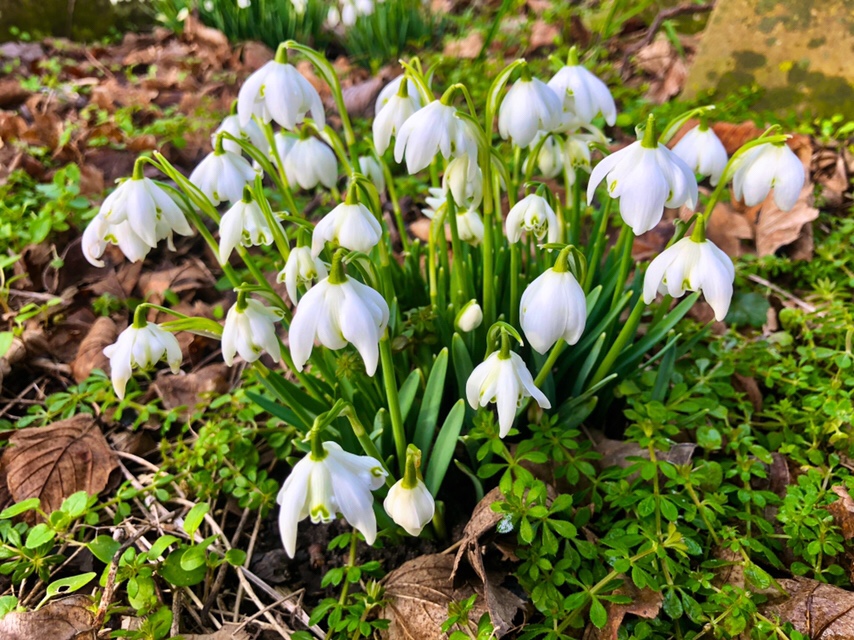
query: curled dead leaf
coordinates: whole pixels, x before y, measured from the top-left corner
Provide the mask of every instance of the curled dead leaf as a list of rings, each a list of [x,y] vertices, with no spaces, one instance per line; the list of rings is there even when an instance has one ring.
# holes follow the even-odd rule
[[[223,394],[229,390],[228,377],[229,368],[223,363],[209,365],[187,375],[175,375],[167,370],[160,372],[153,387],[156,393],[161,397],[164,407],[169,410],[185,405],[190,411],[203,401],[203,397],[213,394]]]
[[[785,591],[783,595],[775,590],[768,593],[769,602],[761,608],[763,614],[779,616],[782,621],[789,622],[801,633],[813,640],[833,640],[847,638],[854,638],[854,593],[834,586],[803,578],[778,580],[779,584]]]
[[[17,502],[35,497],[40,499],[42,510],[48,513],[59,508],[65,498],[78,491],[85,491],[89,494],[98,494],[105,488],[110,474],[117,467],[114,457],[95,419],[89,415],[81,414],[44,427],[19,429],[10,436],[8,446],[0,458],[0,465],[7,475],[7,484],[13,499]]]
[[[0,620],[0,637],[4,640],[32,640],[46,638],[53,640],[96,640],[95,616],[91,609],[92,601],[85,595],[73,595],[68,597],[53,601],[38,610],[23,612],[10,612]]]
[[[584,636],[584,640],[616,640],[621,626],[626,615],[633,615],[647,619],[654,619],[659,615],[663,602],[663,594],[652,590],[647,587],[639,590],[630,579],[625,577],[623,585],[615,591],[614,595],[626,596],[631,598],[631,602],[624,604],[609,602],[605,605],[607,613],[607,622],[603,628],[599,629],[592,625],[588,626]]]
[[[103,353],[104,348],[114,343],[118,336],[118,329],[114,321],[108,317],[99,317],[91,327],[88,333],[81,342],[76,356],[71,364],[72,374],[78,383],[88,378],[93,370],[98,369],[109,372],[109,360]]]
[[[444,47],[443,56],[459,59],[474,59],[479,55],[484,43],[483,37],[478,31],[474,31],[464,38],[450,42]]]
[[[455,586],[452,576],[454,568],[454,559],[448,555],[434,554],[419,557],[405,563],[385,578],[387,604],[381,615],[391,621],[383,636],[387,640],[430,640],[448,637],[441,631],[441,626],[448,616],[448,605],[453,602],[459,602],[477,593],[478,597],[470,614],[470,625],[467,631],[475,634],[477,621],[487,610],[484,595],[484,587],[473,585],[471,580],[464,580]],[[503,587],[495,587],[493,597],[501,608],[501,617],[512,619],[523,603],[519,598]],[[498,627],[501,621],[494,618],[494,613],[490,612],[494,626]],[[497,632],[497,637],[501,636],[504,632]]]

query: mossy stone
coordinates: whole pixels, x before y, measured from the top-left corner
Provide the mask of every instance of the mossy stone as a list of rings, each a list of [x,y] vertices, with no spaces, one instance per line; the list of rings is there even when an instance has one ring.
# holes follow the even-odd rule
[[[755,85],[764,90],[756,108],[773,110],[782,113],[794,111],[805,115],[826,116],[840,113],[854,120],[854,17],[854,0],[718,0],[711,16],[686,82],[683,97],[689,100],[710,92],[714,100],[721,99],[743,87]]]

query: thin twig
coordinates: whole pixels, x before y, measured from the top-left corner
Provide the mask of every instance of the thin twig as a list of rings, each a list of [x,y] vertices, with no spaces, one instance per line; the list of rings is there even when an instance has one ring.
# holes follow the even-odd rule
[[[797,297],[793,294],[785,290],[764,278],[753,274],[749,274],[748,279],[756,283],[766,287],[783,297],[792,302],[805,311],[809,313],[815,313],[817,310],[815,306]]]
[[[709,3],[700,5],[694,4],[686,4],[661,10],[653,21],[642,39],[638,42],[626,48],[622,60],[621,71],[621,75],[624,80],[627,79],[630,73],[628,62],[629,57],[651,43],[664,22],[669,19],[682,15],[696,13],[702,13],[711,11],[715,5],[714,1]]]

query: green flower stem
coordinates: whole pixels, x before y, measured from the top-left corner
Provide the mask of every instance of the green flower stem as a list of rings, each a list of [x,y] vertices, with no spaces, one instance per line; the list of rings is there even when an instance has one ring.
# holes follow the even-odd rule
[[[585,280],[582,284],[584,292],[589,292],[593,284],[593,280],[607,244],[607,236],[608,224],[613,202],[609,197],[605,202],[594,233],[595,239],[593,243],[592,251],[588,257],[588,263],[589,267]]]
[[[405,224],[403,218],[402,212],[398,198],[396,188],[394,185],[394,179],[389,168],[382,158],[377,153],[374,157],[378,160],[384,176],[389,199],[391,203],[403,251],[403,253],[408,253],[410,242]],[[403,81],[401,84],[406,85]]]
[[[641,295],[619,334],[596,371],[588,387],[589,388],[593,387],[609,374],[610,370],[620,353],[628,344],[639,324],[645,304]]]
[[[256,177],[254,196],[265,218],[270,226],[276,246],[283,260],[286,262],[290,254],[290,248],[289,243],[280,222],[273,212],[268,201],[263,194],[263,179],[260,175]]]
[[[418,482],[421,478],[419,468],[421,464],[422,453],[414,444],[408,444],[406,454],[406,463],[402,486],[408,489],[412,489],[416,487]]]
[[[347,418],[356,437],[362,447],[365,454],[379,461],[388,472],[389,470],[385,464],[383,457],[361,422],[352,406],[348,405],[342,413],[343,416]],[[386,483],[389,488],[393,486],[394,482],[393,474],[389,473],[386,479]]]
[[[284,167],[283,158],[281,158],[277,147],[273,130],[272,123],[259,123],[270,147],[270,151],[275,161],[271,166],[269,175],[274,179],[281,194],[286,208],[296,216],[299,210],[293,195]]]
[[[566,347],[567,343],[561,338],[556,343],[551,350],[548,357],[534,381],[535,386],[541,387],[544,382],[555,365],[558,358]]]
[[[452,289],[451,302],[458,311],[466,301],[472,298],[469,290],[470,282],[467,273],[462,244],[459,235],[457,219],[457,208],[450,190],[447,195],[447,210],[446,215],[449,221],[451,234],[453,261],[451,276]]]
[[[576,174],[574,183],[572,187],[572,200],[571,217],[569,227],[569,244],[577,245],[580,241],[581,235],[581,181]]]
[[[406,455],[406,438],[400,405],[389,333],[387,329],[380,343],[380,353],[384,387],[388,404],[400,474],[405,473]]]
[[[519,317],[520,295],[519,289],[520,273],[520,252],[519,243],[510,243],[510,269],[509,273],[510,285],[510,324],[514,326],[518,326]]]
[[[353,165],[350,160],[339,136],[331,126],[326,125],[321,136],[332,148],[339,160],[344,166],[345,173],[348,175],[352,174],[353,170],[359,168],[357,159],[353,161],[357,163]]]
[[[627,224],[623,223],[616,245],[616,249],[621,256],[617,278],[611,306],[615,306],[622,295],[631,264],[632,260],[632,250],[634,239],[633,234]]]

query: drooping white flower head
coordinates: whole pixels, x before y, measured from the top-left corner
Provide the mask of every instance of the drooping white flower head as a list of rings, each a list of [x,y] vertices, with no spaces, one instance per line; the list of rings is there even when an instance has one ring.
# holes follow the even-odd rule
[[[283,160],[285,172],[292,187],[300,187],[307,190],[321,184],[328,188],[335,186],[338,178],[338,172],[337,159],[333,150],[317,138],[310,137],[295,141]]]
[[[558,242],[561,237],[560,224],[554,211],[545,198],[536,194],[530,194],[514,205],[508,213],[505,223],[506,234],[509,242],[515,243],[520,241],[523,230],[534,234],[537,239],[542,240],[548,234],[548,242]]]
[[[298,135],[282,130],[273,135],[276,147],[276,152],[279,158],[282,160],[283,164],[289,153],[299,138]],[[276,155],[272,155],[271,160],[275,167],[277,163]]]
[[[223,329],[221,346],[223,359],[228,366],[233,365],[235,355],[239,354],[243,360],[250,363],[259,359],[264,352],[268,353],[275,363],[281,360],[281,346],[276,331],[275,323],[282,318],[280,314],[256,300],[239,298],[237,302],[228,311]]]
[[[278,275],[277,280],[285,283],[288,296],[295,305],[298,301],[298,286],[303,285],[309,290],[315,280],[322,279],[327,276],[327,271],[323,262],[318,258],[312,257],[311,250],[308,246],[299,246],[292,249],[289,255],[284,268]]]
[[[257,70],[245,81],[238,94],[237,110],[241,126],[246,126],[254,116],[266,124],[272,120],[287,130],[292,130],[304,120],[306,113],[310,113],[318,129],[322,130],[325,125],[325,114],[321,99],[317,91],[305,77],[292,65],[286,62],[286,53],[284,47],[280,47],[275,59],[270,61]]]
[[[191,235],[192,230],[179,206],[163,189],[150,179],[137,175],[138,170],[135,168],[133,177],[121,183],[103,202],[96,216],[87,227],[82,238],[82,249],[85,257],[93,266],[104,267],[102,256],[108,244],[117,244],[128,259],[134,262],[143,259],[160,240],[167,239],[169,247],[173,249],[172,234]]]
[[[546,270],[526,288],[521,298],[519,321],[525,336],[534,350],[541,354],[546,354],[560,338],[570,345],[575,344],[583,334],[587,317],[586,299],[582,288],[568,268],[564,249],[559,255],[554,267]]]
[[[561,124],[562,108],[561,100],[550,87],[538,79],[532,78],[527,80],[521,79],[512,86],[501,103],[498,116],[498,130],[503,139],[511,138],[513,143],[523,149],[529,146],[538,132],[551,132]]]
[[[555,92],[562,101],[565,125],[573,128],[582,125],[591,123],[597,115],[601,113],[607,124],[613,126],[616,121],[616,107],[612,96],[607,86],[595,75],[578,63],[576,58],[575,64],[569,64],[558,71],[547,84]]]
[[[423,529],[433,518],[435,510],[435,503],[433,497],[422,480],[418,479],[413,487],[409,488],[404,486],[404,482],[402,478],[391,487],[383,504],[386,513],[391,517],[393,521],[404,529],[411,535],[417,537]]]
[[[382,109],[390,100],[395,95],[401,92],[401,83],[406,75],[399,75],[383,87],[378,96],[375,105],[375,114],[379,114]],[[410,99],[414,106],[414,110],[421,108],[421,100],[417,84],[412,79],[408,79],[406,93]]]
[[[650,118],[644,138],[604,158],[592,171],[587,190],[588,205],[592,202],[597,186],[605,178],[610,198],[619,198],[620,212],[624,222],[630,226],[637,236],[656,226],[663,216],[664,206],[674,208],[684,205],[693,208],[698,200],[698,185],[693,172],[687,164],[667,147],[655,141]]]
[[[280,506],[279,527],[283,545],[289,557],[293,557],[296,549],[297,524],[309,516],[313,523],[331,522],[340,511],[349,524],[361,532],[368,544],[373,544],[376,537],[376,520],[373,508],[373,497],[371,492],[381,487],[387,474],[378,460],[367,456],[360,456],[344,451],[337,443],[329,441],[321,444],[325,457],[317,459],[313,453],[308,455],[297,463],[280,490],[277,500]]]
[[[376,218],[366,206],[357,202],[353,203],[345,202],[338,205],[318,222],[313,231],[311,254],[316,258],[322,251],[327,241],[350,250],[368,253],[378,244],[382,236],[382,227]]]
[[[244,187],[250,184],[254,181],[256,173],[252,167],[240,154],[217,148],[203,159],[190,175],[189,179],[215,206],[225,201],[236,202],[242,199]]]
[[[374,6],[373,0],[341,0],[340,7],[333,5],[329,10],[327,16],[327,27],[334,28],[341,24],[345,27],[351,27],[355,24],[358,17],[373,14]]]
[[[483,172],[476,164],[472,165],[471,157],[467,154],[463,154],[450,161],[445,170],[442,181],[442,188],[445,193],[450,191],[458,208],[464,208],[477,207],[481,204],[483,195]]]
[[[521,357],[516,353],[508,350],[505,354],[500,350],[492,353],[479,365],[473,371],[466,384],[466,396],[471,408],[485,407],[489,402],[495,402],[497,407],[500,437],[505,437],[512,427],[517,409],[525,397],[532,397],[543,409],[549,409],[551,405],[547,397],[535,386],[533,378]]]
[[[379,342],[389,321],[389,307],[383,297],[372,288],[346,276],[338,262],[342,256],[338,252],[334,258],[330,275],[310,289],[300,301],[292,320],[289,335],[291,354],[298,371],[301,371],[311,354],[315,339],[328,349],[339,350],[351,342],[363,358],[368,375],[373,376],[376,370],[379,354]]]
[[[483,318],[483,313],[481,307],[476,300],[472,299],[463,307],[457,315],[455,321],[456,328],[462,332],[469,332],[475,330],[482,324]]]
[[[240,125],[240,120],[238,114],[233,114],[226,117],[212,135],[211,140],[212,145],[215,145],[218,134],[223,133],[227,133],[237,138],[249,143],[264,154],[268,154],[269,150],[269,145],[264,134],[256,121],[251,120],[244,126]],[[244,151],[236,141],[224,138],[222,143],[224,150],[240,154]]]
[[[673,148],[673,152],[678,156],[696,173],[710,177],[711,186],[717,185],[723,173],[728,161],[727,152],[720,140],[711,128],[698,125],[685,134]]]
[[[361,173],[365,175],[373,184],[380,194],[384,193],[386,187],[385,176],[382,167],[374,156],[359,156],[358,161]]]
[[[527,155],[523,168],[524,172],[528,175],[529,169],[529,163],[535,162],[540,175],[547,179],[555,178],[563,170],[564,164],[564,153],[558,140],[555,136],[538,132],[531,144],[531,154],[545,134],[547,137],[541,146],[536,158],[532,155]]]
[[[240,245],[247,247],[264,245],[268,246],[272,243],[274,238],[272,230],[258,203],[254,201],[250,195],[246,194],[242,199],[234,204],[222,217],[220,221],[220,232],[219,259],[221,264],[226,264],[233,250]]]
[[[110,360],[111,380],[118,399],[124,399],[127,382],[131,377],[133,367],[147,369],[165,357],[173,373],[179,372],[182,361],[182,353],[176,336],[153,323],[147,323],[142,326],[131,325],[122,332],[115,343],[104,348],[103,353]]]
[[[391,95],[380,109],[376,113],[372,127],[374,144],[378,154],[383,155],[390,144],[392,136],[398,135],[403,125],[414,113],[420,109],[420,101],[417,92],[409,91],[408,96],[402,96],[397,93]]]
[[[306,11],[308,0],[291,0],[292,5],[297,14],[303,15]]]
[[[457,115],[457,111],[453,106],[443,104],[441,100],[435,100],[408,117],[398,132],[394,153],[396,162],[400,163],[405,157],[408,173],[415,174],[428,166],[438,152],[446,159],[466,154],[472,159],[471,168],[477,166],[478,151],[476,138],[470,124]]]
[[[797,201],[806,179],[804,167],[797,155],[785,144],[766,143],[747,150],[742,157],[738,159],[733,178],[733,191],[736,198],[743,199],[747,206],[754,206],[763,202],[773,187],[774,190],[774,202],[781,211],[790,211]]]
[[[473,246],[479,245],[484,235],[484,224],[478,208],[479,205],[471,205],[465,208],[457,208],[456,219],[459,239]],[[426,208],[422,209],[422,213],[428,218],[433,219],[438,211],[446,204],[447,190],[443,188],[428,188],[429,196],[425,198]],[[449,224],[449,220],[446,215],[445,222]]]
[[[680,240],[657,256],[648,267],[644,279],[643,295],[646,305],[653,301],[657,293],[668,294],[675,298],[682,296],[686,291],[701,291],[714,312],[716,320],[721,321],[726,317],[733,296],[734,267],[731,259],[709,240],[699,241],[687,237]]]

